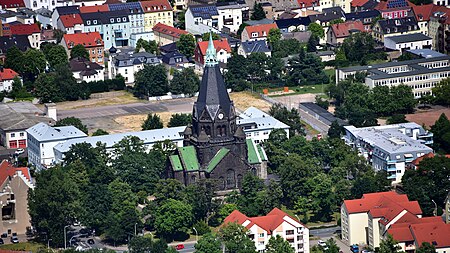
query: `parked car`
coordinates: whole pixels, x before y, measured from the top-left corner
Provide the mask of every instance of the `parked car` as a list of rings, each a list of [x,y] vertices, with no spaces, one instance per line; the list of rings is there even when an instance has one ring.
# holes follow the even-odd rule
[[[20,148],[16,150],[15,153],[17,155],[19,155],[25,152],[26,151],[22,148]]]
[[[359,251],[359,246],[355,244],[356,245],[351,245],[350,247],[350,251],[354,253],[358,253]]]
[[[12,236],[11,239],[11,243],[15,244],[19,243],[19,240],[17,236]]]
[[[2,235],[1,233],[1,238],[7,238],[8,236],[8,234],[7,233],[3,233]]]
[[[175,246],[176,251],[177,250],[181,250],[184,249],[184,245],[183,244],[179,244]]]
[[[328,247],[325,241],[321,240],[319,240],[318,243],[318,245],[324,249],[324,250],[328,250]]]
[[[3,245],[4,244],[4,240],[0,238],[0,245]]]

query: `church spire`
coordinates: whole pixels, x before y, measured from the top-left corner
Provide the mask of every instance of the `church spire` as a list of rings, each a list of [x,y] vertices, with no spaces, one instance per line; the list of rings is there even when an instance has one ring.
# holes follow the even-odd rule
[[[205,65],[210,67],[214,66],[218,64],[217,60],[217,56],[216,49],[215,49],[212,37],[212,32],[210,32],[208,47],[206,51],[205,64]]]

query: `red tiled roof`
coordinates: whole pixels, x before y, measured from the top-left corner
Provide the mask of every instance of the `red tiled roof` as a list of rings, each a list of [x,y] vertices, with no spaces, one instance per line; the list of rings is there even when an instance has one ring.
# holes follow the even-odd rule
[[[24,24],[10,25],[11,33],[13,35],[30,35],[34,33],[40,33],[40,29],[37,23],[34,24]]]
[[[78,24],[80,25],[83,24],[83,21],[80,15],[81,14],[67,14],[69,15],[64,15],[60,16],[60,19],[62,23],[65,28],[73,27]]]
[[[151,0],[149,1],[142,1],[140,2],[143,9],[145,13],[154,12],[169,11],[173,10],[168,0]]]
[[[316,0],[297,0],[298,4],[299,4],[300,8],[311,7],[316,6],[320,6],[320,1]]]
[[[153,31],[168,35],[177,38],[181,38],[179,37],[183,34],[189,34],[187,31],[183,30],[170,26],[161,23],[157,23],[153,28]]]
[[[394,224],[389,228],[387,232],[393,236],[395,240],[399,241],[400,242],[413,241],[414,239],[413,231],[411,230],[411,226],[414,224],[424,224],[429,223],[436,224],[443,223],[442,218],[437,216],[435,217],[431,217],[419,218],[413,215],[408,213],[407,213]],[[409,214],[409,216],[405,219],[404,217],[408,215]]]
[[[25,7],[24,1],[22,0],[3,0],[0,3],[0,7],[1,5],[2,9],[14,8],[21,7]]]
[[[433,245],[437,248],[441,248],[450,247],[450,224],[446,224],[441,220],[440,222],[424,223],[416,224],[412,224],[410,228],[415,238],[417,244],[421,246],[423,242],[428,242]]]
[[[109,10],[109,9],[108,5],[104,4],[103,5],[89,6],[83,6],[79,7],[80,13],[85,13],[102,12],[108,12]]]
[[[14,176],[19,170],[28,180],[31,180],[31,177],[29,171],[27,167],[13,167],[13,165],[6,160],[3,160],[0,164],[0,184],[3,184],[7,178]]]
[[[231,53],[231,48],[226,38],[225,38],[218,40],[214,40],[213,43],[216,50],[217,51],[221,51],[219,50],[224,49],[226,52]],[[202,42],[198,42],[198,46],[200,49],[200,51],[203,56],[206,55],[206,49],[207,51],[209,41],[200,41]]]
[[[387,232],[392,235],[395,240],[399,242],[415,241],[414,240],[414,238],[410,230],[409,226],[405,226],[401,227],[389,228]]]
[[[432,14],[439,11],[439,12],[443,12],[447,14],[448,17],[450,14],[450,9],[445,7],[446,6],[441,6],[432,4],[429,4],[425,5],[415,5],[411,7],[413,8],[417,21],[429,21]]]
[[[275,208],[265,216],[256,217],[250,218],[236,210],[231,213],[224,221],[224,224],[231,222],[235,222],[241,225],[247,220],[251,222],[245,227],[250,228],[255,224],[266,231],[270,234],[284,222],[291,223],[284,218],[288,217],[301,224],[296,219],[291,217],[287,214],[278,208]]]
[[[418,167],[418,166],[423,159],[427,158],[431,158],[435,157],[435,154],[431,152],[423,156],[417,158],[411,162],[411,163],[417,167]],[[448,155],[445,155],[445,157],[450,158],[450,154],[446,154]]]
[[[80,44],[84,46],[85,47],[92,47],[103,46],[104,44],[99,32],[92,32],[88,33],[68,34],[64,34],[64,40],[66,44],[69,49],[76,45]],[[73,43],[73,45],[70,44]]]
[[[268,36],[270,29],[277,28],[278,28],[275,22],[271,24],[264,24],[251,26],[247,26],[244,28],[248,35],[249,36],[252,38],[251,35],[253,33],[258,33],[258,37],[264,37]]]
[[[11,80],[15,77],[18,76],[18,73],[11,69],[7,68],[4,68],[0,70],[0,81],[7,80]]]
[[[356,21],[348,21],[344,23],[338,24],[334,24],[330,27],[337,38],[344,38],[349,36],[352,31],[357,30],[361,32],[364,31],[364,26],[362,22],[358,20]]]
[[[351,2],[351,6],[354,7],[360,7],[367,3],[369,1],[367,0],[354,0]]]

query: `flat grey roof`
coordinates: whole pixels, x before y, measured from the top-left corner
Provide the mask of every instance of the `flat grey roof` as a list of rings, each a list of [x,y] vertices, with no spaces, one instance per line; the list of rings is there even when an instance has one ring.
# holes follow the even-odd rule
[[[366,77],[373,80],[375,80],[403,77],[407,76],[423,74],[435,73],[437,72],[450,71],[450,66],[439,68],[434,68],[430,69],[421,67],[423,66],[415,65],[409,65],[414,68],[414,70],[406,72],[394,73],[390,74],[377,70],[376,71],[377,73],[373,75],[369,76]],[[370,73],[373,70],[369,70]],[[420,67],[418,68],[415,67]]]
[[[408,52],[415,55],[420,56],[424,58],[432,58],[446,56],[445,54],[429,49],[413,49],[411,50],[407,50],[407,52]]]
[[[386,36],[385,40],[391,40],[395,42],[396,43],[403,43],[420,41],[427,40],[432,40],[432,38],[421,33],[416,33],[414,34],[407,34],[395,36],[387,37]]]

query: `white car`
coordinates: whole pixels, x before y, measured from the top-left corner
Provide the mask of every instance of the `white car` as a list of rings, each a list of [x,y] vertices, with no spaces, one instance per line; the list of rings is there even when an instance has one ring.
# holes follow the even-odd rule
[[[20,148],[16,150],[15,153],[15,154],[19,155],[23,153],[24,153],[24,149],[22,148]]]
[[[326,241],[320,240],[318,241],[318,245],[324,249],[325,250],[329,249],[328,248],[327,244],[324,242]]]

